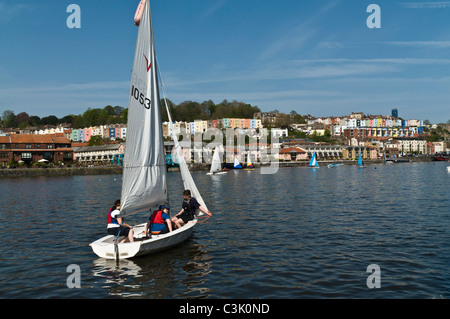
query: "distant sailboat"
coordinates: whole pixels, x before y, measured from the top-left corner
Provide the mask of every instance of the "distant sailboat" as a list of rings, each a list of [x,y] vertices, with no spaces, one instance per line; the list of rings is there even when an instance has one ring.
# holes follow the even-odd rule
[[[358,160],[358,164],[360,168],[365,168],[362,161],[361,150],[359,150]]]
[[[317,163],[316,157],[316,153],[314,152],[313,154],[310,162],[309,165],[310,168],[319,168],[318,161]]]
[[[236,169],[242,169],[242,167],[238,159],[237,160],[237,156],[235,154],[234,160],[234,164],[233,168]]]
[[[247,152],[247,163],[245,168],[244,169],[244,170],[249,171],[251,171],[255,169],[251,161],[250,154],[250,152]]]
[[[228,172],[222,170],[222,165],[219,147],[216,147],[214,151],[213,157],[211,165],[210,172],[206,174],[209,175],[214,175],[225,174]]]

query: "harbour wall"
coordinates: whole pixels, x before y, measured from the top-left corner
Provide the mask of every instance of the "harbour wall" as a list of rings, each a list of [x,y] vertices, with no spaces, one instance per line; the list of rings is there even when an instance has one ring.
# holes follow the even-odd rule
[[[21,177],[44,176],[59,176],[82,175],[95,175],[118,174],[122,174],[122,168],[117,166],[114,167],[82,167],[60,168],[26,168],[4,169],[0,169],[0,177]]]

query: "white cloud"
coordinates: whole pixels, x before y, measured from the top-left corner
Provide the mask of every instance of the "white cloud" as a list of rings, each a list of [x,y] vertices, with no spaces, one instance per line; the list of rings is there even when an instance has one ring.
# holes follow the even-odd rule
[[[310,40],[315,40],[319,30],[321,29],[321,24],[324,19],[326,19],[326,13],[331,11],[341,2],[337,0],[329,2],[325,5],[319,8],[318,11],[300,24],[293,28],[286,26],[284,26],[282,30],[276,30],[274,40],[270,41],[266,49],[262,51],[259,58],[261,62],[274,59],[279,54],[284,51],[290,51],[308,48],[308,44]]]
[[[412,9],[419,8],[433,9],[440,8],[450,8],[450,1],[441,1],[439,2],[428,2],[408,3],[402,3],[401,5],[406,8],[414,8]]]
[[[33,6],[32,5],[20,4],[8,4],[1,2],[0,3],[0,23],[4,22],[2,23],[8,22],[18,17],[19,16],[24,12],[33,10]]]
[[[398,46],[402,46],[421,47],[429,47],[446,48],[450,47],[450,41],[389,41],[384,43],[393,45]]]
[[[371,42],[367,43],[359,42],[320,42],[317,46],[321,49],[330,49],[350,47],[363,47],[369,45],[390,45],[397,46],[420,47],[427,47],[442,48],[446,48],[450,47],[450,41],[379,41],[377,42]]]
[[[211,1],[212,4],[207,7],[202,13],[202,15],[204,18],[208,18],[215,14],[217,12],[226,4],[227,0],[214,0],[216,1]]]

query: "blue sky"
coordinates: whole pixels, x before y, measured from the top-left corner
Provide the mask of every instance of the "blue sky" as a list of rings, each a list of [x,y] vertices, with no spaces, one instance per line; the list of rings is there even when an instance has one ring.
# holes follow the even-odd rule
[[[298,0],[152,0],[151,5],[157,54],[168,98],[177,103],[188,100],[202,102],[211,98],[217,104],[224,99],[242,101],[257,106],[263,111],[295,112],[317,116],[340,116],[356,112],[388,115],[395,106],[403,118],[429,120],[434,123],[450,120],[450,1]],[[89,108],[102,108],[107,105],[127,107],[137,30],[132,21],[139,0],[0,0],[0,115],[6,109],[38,116],[80,114]],[[81,29],[68,29],[66,7],[73,2],[81,7]],[[367,28],[367,5],[377,3],[381,10],[381,29]]]

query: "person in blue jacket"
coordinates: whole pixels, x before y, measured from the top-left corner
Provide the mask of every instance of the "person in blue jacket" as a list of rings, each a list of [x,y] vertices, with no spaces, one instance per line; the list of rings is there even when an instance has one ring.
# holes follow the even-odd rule
[[[158,210],[156,210],[152,213],[147,222],[145,230],[145,234],[148,236],[150,234],[164,234],[172,231],[172,223],[169,214],[169,207],[165,205],[161,205]]]

